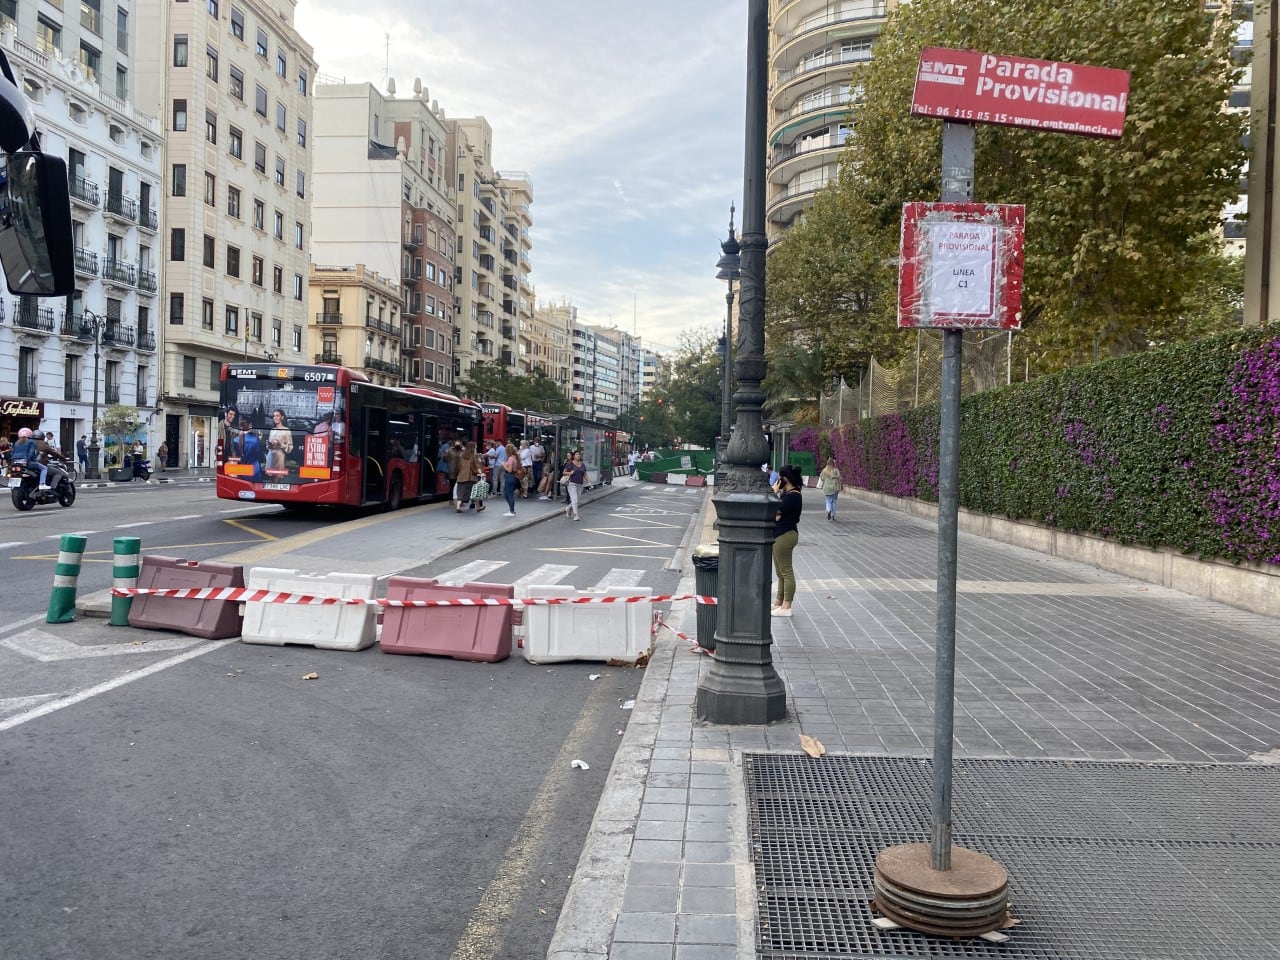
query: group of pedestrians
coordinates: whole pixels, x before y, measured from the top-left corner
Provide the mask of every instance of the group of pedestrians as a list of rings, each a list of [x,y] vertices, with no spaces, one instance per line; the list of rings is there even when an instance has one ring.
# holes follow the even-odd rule
[[[483,512],[487,499],[502,496],[508,508],[503,517],[515,517],[517,500],[535,498],[544,501],[552,500],[556,475],[560,478],[565,496],[565,517],[580,520],[581,494],[586,484],[587,474],[582,452],[578,450],[567,455],[557,474],[553,467],[556,461],[539,440],[501,443],[487,440],[483,451],[479,450],[474,442],[446,441],[438,458],[440,468],[446,471],[455,513],[467,511]]]

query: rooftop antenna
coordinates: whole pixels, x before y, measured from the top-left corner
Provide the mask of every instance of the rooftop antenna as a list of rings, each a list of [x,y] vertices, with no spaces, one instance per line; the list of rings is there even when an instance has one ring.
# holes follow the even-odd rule
[[[388,32],[384,34],[385,38],[385,55],[384,78],[384,89],[389,76],[389,61],[390,39],[390,33]]]

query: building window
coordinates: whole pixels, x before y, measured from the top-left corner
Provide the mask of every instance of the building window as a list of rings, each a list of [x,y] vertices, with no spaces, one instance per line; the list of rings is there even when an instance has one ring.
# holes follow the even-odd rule
[[[286,56],[283,51],[278,51],[276,61],[276,72],[279,77],[283,78],[287,76],[287,61]]]
[[[299,147],[306,148],[307,130],[307,126],[305,120],[299,119],[297,126],[297,140]]]
[[[237,307],[228,305],[225,309],[225,334],[234,335],[238,334],[239,322],[239,311]]]
[[[258,29],[256,35],[255,51],[258,56],[265,59],[268,53],[268,37],[266,31],[262,29]]]
[[[308,81],[308,77],[306,72],[303,70],[299,72],[298,79],[298,90],[301,95],[305,97],[307,95]]]
[[[206,298],[202,300],[202,310],[201,325],[203,329],[212,330],[214,325],[213,323],[214,313],[214,303],[212,299]]]
[[[221,387],[221,364],[219,360],[209,361],[209,389],[215,391],[219,391]]]
[[[300,222],[295,222],[295,231],[294,244],[296,249],[301,250],[303,249],[304,237],[304,225]]]
[[[177,197],[184,197],[186,194],[186,164],[172,164],[171,189],[171,195]]]
[[[170,259],[173,261],[185,261],[185,228],[173,228],[171,231],[171,248]]]
[[[263,118],[267,118],[267,109],[268,99],[266,89],[260,85],[255,85],[255,112]]]
[[[300,198],[305,198],[306,193],[305,188],[305,172],[299,169],[296,173],[296,195]]]
[[[236,278],[240,278],[240,262],[241,252],[238,247],[228,244],[226,252],[226,271],[228,276]]]
[[[255,170],[260,174],[265,176],[266,166],[267,150],[265,144],[255,141],[255,163],[254,161]]]
[[[207,8],[209,15],[216,19],[219,17],[219,5],[218,0],[207,0]]]
[[[217,144],[217,114],[212,110],[206,109],[206,123],[205,136],[207,141],[212,144]]]
[[[172,129],[176,132],[183,132],[187,130],[187,101],[184,99],[176,99],[173,101],[172,124]]]
[[[239,159],[243,159],[243,135],[241,131],[233,126],[229,127],[229,154],[233,157]]]
[[[251,281],[255,286],[262,287],[264,284],[264,261],[262,257],[256,255],[252,257],[252,268]]]
[[[287,127],[287,109],[283,103],[277,102],[277,108],[276,127],[281,134],[285,134]]]
[[[204,267],[211,268],[215,267],[215,239],[212,235],[205,234],[203,238],[203,252],[202,261]]]
[[[208,46],[206,52],[206,77],[216,83],[219,79],[218,58],[218,52],[214,47]]]
[[[188,67],[188,39],[186,35],[175,35],[173,43],[173,67]]]
[[[204,201],[207,205],[212,206],[216,205],[216,178],[213,173],[205,172],[205,182]]]
[[[117,65],[116,72],[116,95],[119,99],[126,100],[130,99],[129,96],[128,71],[125,67]]]
[[[302,347],[302,338],[303,334],[301,325],[294,325],[292,336],[292,348],[296,351],[301,351]]]
[[[278,240],[283,240],[283,214],[279,211],[274,212],[273,232],[274,238]]]
[[[186,388],[195,388],[196,382],[196,358],[188,356],[183,356],[183,386]]]
[[[281,334],[282,324],[281,320],[278,318],[273,318],[272,341],[272,345],[280,348],[282,340]]]
[[[277,156],[275,167],[275,181],[277,185],[283,187],[285,182],[285,159],[281,156]]]
[[[293,291],[293,299],[300,302],[303,298],[303,277],[299,274],[294,274]]]
[[[260,343],[262,341],[263,329],[263,318],[261,314],[255,312],[250,315],[249,326],[249,335],[256,341]]]
[[[245,33],[245,21],[243,12],[233,6],[230,15],[231,32],[236,39],[243,41]]]
[[[241,191],[237,188],[233,186],[228,186],[227,203],[227,215],[236,219],[240,219],[241,215]]]
[[[229,67],[230,85],[230,92],[232,97],[236,100],[242,103],[244,102],[244,73],[237,67],[233,65]]]
[[[273,269],[273,290],[275,294],[283,294],[283,268],[276,265]]]
[[[259,230],[265,230],[265,203],[255,197],[253,208],[253,226]]]
[[[184,325],[184,294],[180,293],[171,293],[169,299],[169,325]]]

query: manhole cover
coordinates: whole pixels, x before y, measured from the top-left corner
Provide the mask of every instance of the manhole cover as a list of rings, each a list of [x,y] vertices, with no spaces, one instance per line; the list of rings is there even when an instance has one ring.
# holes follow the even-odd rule
[[[759,901],[757,956],[763,960],[901,960],[980,957],[1007,960],[1202,960],[1209,957],[1274,960],[1280,937],[1280,913],[1274,909],[1275,891],[1280,885],[1280,819],[1273,816],[1275,797],[1280,794],[1280,767],[1260,765],[1151,764],[1013,760],[956,760],[954,767],[953,818],[956,844],[987,854],[1009,871],[1011,913],[1020,921],[1004,945],[934,938],[908,931],[881,931],[871,923],[875,856],[886,847],[929,840],[931,779],[930,761],[913,758],[747,754],[744,759],[749,828]]]

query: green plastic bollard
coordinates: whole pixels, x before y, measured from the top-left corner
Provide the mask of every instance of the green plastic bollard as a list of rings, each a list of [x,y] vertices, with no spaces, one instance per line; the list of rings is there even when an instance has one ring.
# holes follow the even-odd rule
[[[66,623],[74,621],[76,600],[77,582],[81,566],[81,559],[87,543],[87,537],[78,535],[63,535],[60,540],[59,552],[55,568],[54,583],[49,603],[46,620],[47,623]]]
[[[140,538],[132,537],[118,537],[113,540],[113,565],[112,584],[113,588],[136,588],[139,574]],[[131,596],[120,597],[113,594],[111,600],[111,612],[109,624],[115,626],[127,626],[132,600]]]

